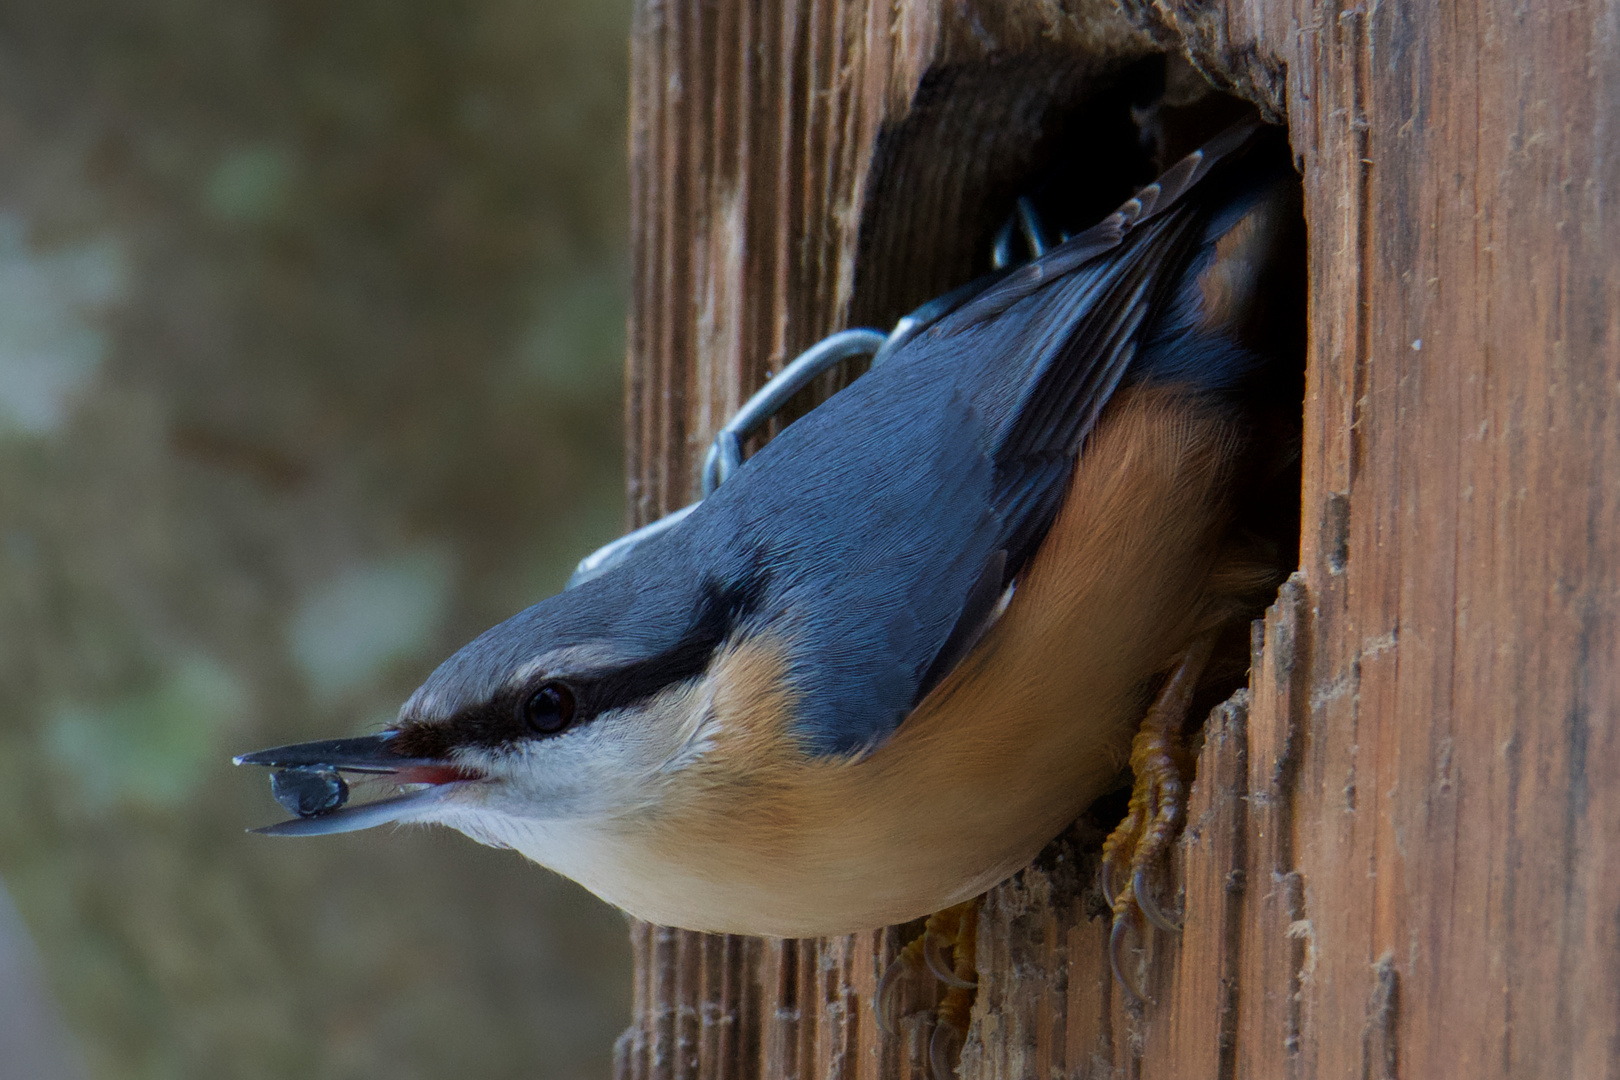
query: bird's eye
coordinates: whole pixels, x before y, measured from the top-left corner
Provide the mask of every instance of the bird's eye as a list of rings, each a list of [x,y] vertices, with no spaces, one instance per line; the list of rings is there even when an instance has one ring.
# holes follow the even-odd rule
[[[525,700],[520,710],[520,718],[528,729],[539,735],[555,735],[567,729],[572,722],[575,712],[575,698],[568,686],[558,682],[549,682],[540,687]]]

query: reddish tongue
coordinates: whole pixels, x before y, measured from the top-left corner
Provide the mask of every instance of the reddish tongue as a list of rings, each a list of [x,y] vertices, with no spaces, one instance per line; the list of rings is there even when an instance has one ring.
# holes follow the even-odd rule
[[[479,779],[478,775],[452,765],[431,765],[427,766],[413,766],[401,770],[394,776],[395,782],[402,784],[428,784],[439,785],[458,781]]]

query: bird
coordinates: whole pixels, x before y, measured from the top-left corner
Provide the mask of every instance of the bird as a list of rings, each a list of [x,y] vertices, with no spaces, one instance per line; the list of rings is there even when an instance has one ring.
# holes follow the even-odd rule
[[[640,920],[693,930],[792,938],[840,935],[904,922],[965,904],[1025,866],[1135,763],[1138,779],[1126,827],[1109,840],[1117,928],[1137,909],[1162,919],[1147,885],[1179,812],[1181,720],[1222,634],[1252,618],[1278,580],[1279,553],[1252,526],[1291,453],[1298,394],[1300,185],[1278,131],[1252,119],[1218,133],[1105,218],[1027,263],[991,277],[891,356],[779,432],[682,520],[602,575],[537,603],[483,633],[433,670],[386,731],[243,754],[237,762],[283,769],[285,804],[306,815],[263,831],[310,836],[394,823],[438,823],[562,873]],[[400,793],[350,806],[341,774],[372,776]]]

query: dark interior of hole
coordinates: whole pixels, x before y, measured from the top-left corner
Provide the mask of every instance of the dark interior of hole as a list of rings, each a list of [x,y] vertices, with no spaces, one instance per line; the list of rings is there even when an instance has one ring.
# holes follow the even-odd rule
[[[1075,233],[1105,216],[1174,161],[1255,108],[1245,101],[1215,90],[1185,63],[1159,54],[1131,59],[1040,54],[983,60],[929,73],[904,118],[880,131],[862,207],[850,311],[851,325],[888,326],[908,311],[989,269],[992,239],[1020,196],[1027,196],[1056,228]]]

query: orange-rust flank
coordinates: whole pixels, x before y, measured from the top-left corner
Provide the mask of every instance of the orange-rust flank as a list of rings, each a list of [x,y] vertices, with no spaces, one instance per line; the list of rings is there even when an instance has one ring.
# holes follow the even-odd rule
[[[712,664],[704,682],[718,688],[712,709],[718,721],[711,737],[717,747],[724,746],[726,750],[705,755],[703,768],[756,776],[774,774],[799,763],[804,755],[793,733],[795,693],[786,680],[787,658],[780,640],[769,633],[756,635],[727,647]]]
[[[677,862],[693,881],[690,894],[667,890],[653,901],[676,907],[685,923],[727,931],[768,918],[775,934],[797,938],[904,921],[972,898],[1029,861],[1041,847],[1117,781],[1145,703],[1141,672],[1165,669],[1227,599],[1204,590],[1226,523],[1219,492],[1240,448],[1229,420],[1202,401],[1163,387],[1122,392],[1106,411],[1071,481],[1064,506],[1000,620],[881,747],[844,757],[808,757],[793,736],[794,701],[780,645],[767,635],[733,644],[717,659],[688,705],[698,754],[658,816],[648,855]],[[703,881],[770,882],[756,897],[741,883],[715,900],[698,891]]]

